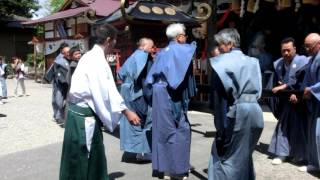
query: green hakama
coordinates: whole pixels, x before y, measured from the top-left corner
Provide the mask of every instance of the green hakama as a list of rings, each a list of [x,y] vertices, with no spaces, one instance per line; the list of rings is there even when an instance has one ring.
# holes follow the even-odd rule
[[[94,113],[89,107],[86,108],[71,104],[69,106],[67,118],[65,126],[65,131],[62,152],[61,164],[60,169],[60,180],[109,180],[107,169],[107,165],[104,146],[103,141],[103,136],[101,128],[102,124],[98,117]],[[92,140],[91,147],[89,153],[87,146],[85,124],[85,117],[94,117],[95,121],[95,125]]]

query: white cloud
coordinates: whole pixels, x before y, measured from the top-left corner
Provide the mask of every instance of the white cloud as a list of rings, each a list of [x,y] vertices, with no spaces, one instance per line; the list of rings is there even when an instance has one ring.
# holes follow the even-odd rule
[[[38,11],[36,11],[32,18],[33,19],[37,19],[41,18],[50,14],[50,12],[49,8],[50,8],[49,4],[51,0],[38,0],[41,7],[40,8]]]

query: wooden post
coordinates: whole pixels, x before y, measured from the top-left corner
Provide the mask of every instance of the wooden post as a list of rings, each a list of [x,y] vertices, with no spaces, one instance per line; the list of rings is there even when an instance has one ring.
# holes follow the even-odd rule
[[[44,31],[43,38],[44,39],[43,44],[43,49],[42,51],[44,60],[42,72],[43,72],[43,74],[41,78],[42,78],[41,80],[41,84],[43,82],[44,76],[46,72],[46,68],[47,64],[46,55],[45,57],[46,53],[46,47],[45,49],[46,45],[45,47],[46,43],[45,28],[45,24],[42,24],[43,26]]]
[[[207,31],[208,37],[207,42],[208,40],[207,52],[208,58],[210,55],[210,51],[212,48],[214,44],[214,34],[217,33],[217,0],[208,0],[208,4],[210,5],[212,9],[212,13],[210,17],[207,21]]]
[[[33,57],[34,75],[35,81],[37,81],[37,76],[38,78],[37,73],[37,54],[36,47],[39,42],[40,41],[36,38],[38,37],[33,36],[32,41],[31,41],[34,47]]]
[[[33,44],[34,46],[33,60],[34,64],[34,74],[35,80],[37,83],[37,66],[36,55],[37,57],[36,48],[36,44],[38,44],[34,42]]]
[[[207,21],[207,36],[208,34],[207,43],[207,57],[209,57],[211,56],[210,52],[212,48],[214,45],[214,34],[218,33],[217,32],[217,0],[208,0],[208,4],[210,5],[212,9],[212,13],[210,17]],[[212,71],[209,61],[207,61],[208,78],[208,82],[210,85],[211,81],[211,77]]]
[[[75,23],[74,27],[75,25],[75,30],[74,35],[77,35],[78,33],[78,28],[77,30],[78,24],[77,17],[75,17]]]

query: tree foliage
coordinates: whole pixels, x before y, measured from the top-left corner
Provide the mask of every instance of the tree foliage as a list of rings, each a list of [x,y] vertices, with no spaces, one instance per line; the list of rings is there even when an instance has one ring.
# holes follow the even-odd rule
[[[64,4],[65,0],[51,0],[50,4],[51,8],[51,11],[54,12],[58,11],[62,6]]]
[[[32,17],[33,13],[39,9],[40,7],[38,0],[0,0],[0,16],[4,16],[15,15],[26,17]]]

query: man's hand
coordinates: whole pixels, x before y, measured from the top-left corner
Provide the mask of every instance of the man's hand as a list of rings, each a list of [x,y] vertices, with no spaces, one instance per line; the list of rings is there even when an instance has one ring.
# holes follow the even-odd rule
[[[310,87],[306,87],[304,90],[303,97],[305,99],[310,99],[311,97],[311,88]]]
[[[281,84],[283,85],[280,85],[276,87],[275,86],[272,90],[273,93],[277,93],[279,91],[283,90],[287,88],[287,85],[285,84]]]
[[[298,99],[295,94],[292,94],[290,97],[289,101],[293,103],[294,104],[298,103]]]
[[[124,110],[123,112],[124,114],[127,118],[130,123],[134,125],[140,125],[140,119],[137,115],[137,114],[127,109],[128,110]]]

